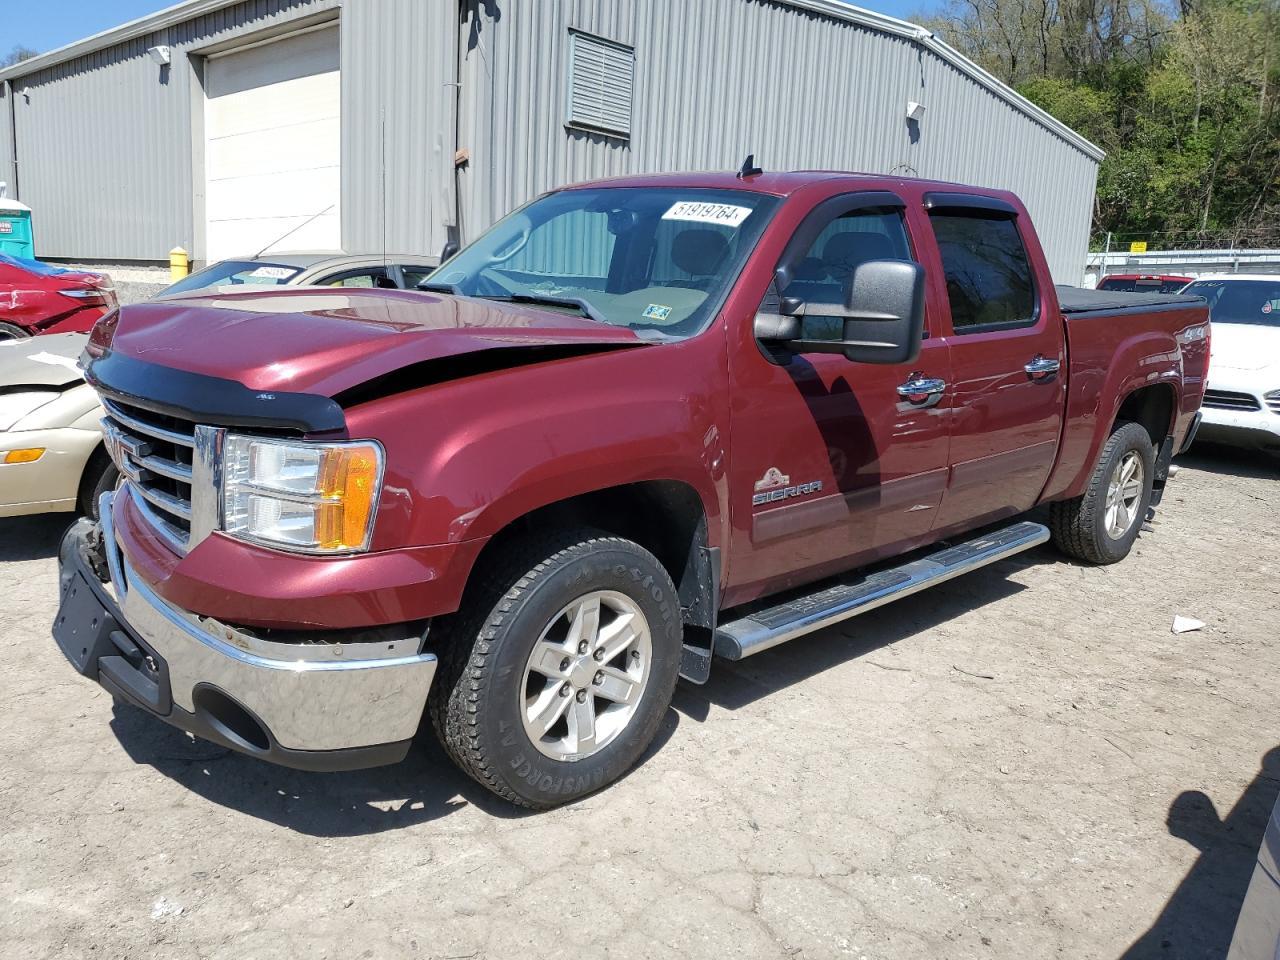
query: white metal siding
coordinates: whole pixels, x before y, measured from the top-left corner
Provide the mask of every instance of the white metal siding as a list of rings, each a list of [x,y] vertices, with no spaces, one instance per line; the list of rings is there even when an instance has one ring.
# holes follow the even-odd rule
[[[453,62],[458,41],[458,18],[455,0],[355,0],[342,9],[342,222],[344,250],[364,253],[384,250],[434,255],[444,247],[454,218],[453,180],[454,160],[453,111],[457,93],[453,82]]]
[[[340,250],[340,95],[338,29],[329,26],[207,59],[205,74],[205,255],[210,260],[252,254],[271,245],[277,249]]]
[[[337,8],[337,0],[249,0],[198,18],[12,79],[14,90],[30,89],[29,99],[16,98],[20,199],[32,207],[39,253],[50,258],[163,260],[176,244],[199,255],[193,223],[193,180],[192,107],[201,101],[189,53],[256,34]],[[172,65],[165,71],[146,56],[147,47],[164,43],[172,47]]]
[[[1012,189],[1024,199],[1041,234],[1055,278],[1063,282],[1079,280],[1086,248],[1097,161],[917,43],[816,12],[764,0],[567,0],[561,3],[471,3],[463,72],[460,143],[473,157],[462,178],[464,235],[472,237],[514,206],[547,189],[583,179],[635,172],[689,169],[736,169],[749,152],[768,170],[822,168],[908,175]],[[564,102],[571,28],[626,44],[635,48],[635,86],[630,141],[563,127],[560,105]],[[904,116],[908,99],[924,103],[926,111],[915,138]]]

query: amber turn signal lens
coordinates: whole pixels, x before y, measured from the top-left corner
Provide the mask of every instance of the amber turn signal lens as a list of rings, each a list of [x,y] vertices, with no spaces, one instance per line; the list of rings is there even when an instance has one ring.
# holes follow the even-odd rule
[[[365,542],[376,503],[380,461],[379,450],[373,445],[353,444],[326,449],[320,471],[319,495],[326,499],[317,516],[317,538],[322,549],[335,550],[358,548]]]
[[[45,451],[45,448],[26,448],[8,451],[4,456],[3,463],[8,464],[19,464],[35,462],[41,458]]]

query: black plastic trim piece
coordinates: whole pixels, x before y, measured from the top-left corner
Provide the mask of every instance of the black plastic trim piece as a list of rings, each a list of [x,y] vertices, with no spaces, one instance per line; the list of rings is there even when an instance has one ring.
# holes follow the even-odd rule
[[[254,390],[237,381],[185,371],[124,356],[109,350],[97,357],[82,356],[86,381],[101,392],[129,404],[160,414],[211,425],[293,431],[309,434],[346,434],[346,422],[341,406],[330,398],[314,394]]]
[[[963,213],[968,212],[989,217],[996,215],[1002,218],[1015,218],[1018,214],[1017,209],[1011,204],[1001,199],[987,196],[974,194],[933,191],[925,194],[923,199],[925,208],[931,212],[952,212]]]
[[[1202,411],[1197,411],[1194,416],[1192,421],[1177,452],[1179,455],[1187,452],[1191,447],[1195,440],[1202,421]]]

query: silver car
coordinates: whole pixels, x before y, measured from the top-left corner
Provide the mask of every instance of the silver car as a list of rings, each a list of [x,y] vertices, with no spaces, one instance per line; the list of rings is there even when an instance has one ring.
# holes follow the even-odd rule
[[[357,255],[327,252],[276,253],[218,261],[161,290],[157,297],[213,288],[219,289],[252,286],[310,285],[402,289],[412,289],[435,269],[439,258],[405,254],[383,255]]]

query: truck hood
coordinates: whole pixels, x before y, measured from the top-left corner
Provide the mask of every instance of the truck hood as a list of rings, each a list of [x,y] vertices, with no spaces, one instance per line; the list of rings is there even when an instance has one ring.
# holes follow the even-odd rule
[[[1267,368],[1280,368],[1280,327],[1253,324],[1220,322],[1211,324],[1211,355],[1209,376],[1212,381],[1215,374],[1239,371],[1255,371]]]
[[[181,370],[237,381],[254,390],[275,390],[333,396],[405,368],[432,361],[432,380],[448,379],[474,372],[474,364],[457,364],[452,371],[447,358],[498,350],[515,366],[532,356],[553,356],[645,345],[633,331],[548,309],[421,292],[382,290],[299,288],[211,296],[204,292],[124,307],[94,332],[94,345],[128,357]],[[488,368],[505,365],[495,357]]]

